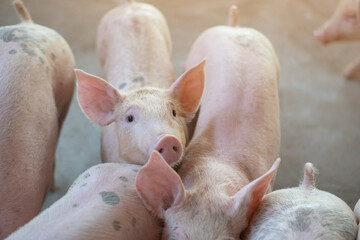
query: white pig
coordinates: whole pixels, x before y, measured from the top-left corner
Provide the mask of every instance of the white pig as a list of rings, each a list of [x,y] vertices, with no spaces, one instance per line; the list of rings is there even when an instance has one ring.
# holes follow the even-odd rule
[[[356,238],[357,228],[354,214],[347,204],[341,199],[330,193],[316,189],[314,182],[314,166],[310,163],[306,163],[304,169],[304,178],[299,187],[278,190],[265,195],[261,203],[250,221],[249,227],[244,234],[243,239],[248,240],[270,240],[274,239],[278,240],[287,239],[297,240],[304,239],[308,240],[313,239],[326,240],[330,239],[343,240],[353,240]]]
[[[341,0],[338,5],[335,11],[329,20],[324,23],[318,30],[314,31],[314,36],[324,45],[332,42],[344,40],[360,40],[360,0]],[[344,76],[349,79],[355,76],[360,70],[360,58],[359,58],[348,65],[344,71]]]
[[[137,192],[150,212],[165,221],[162,239],[235,239],[246,228],[250,217],[266,192],[271,190],[270,182],[280,163],[280,159],[275,161],[279,154],[280,137],[278,92],[279,70],[277,58],[271,45],[265,36],[253,29],[237,27],[237,10],[234,5],[231,9],[230,26],[216,26],[205,31],[195,42],[188,57],[187,68],[203,58],[207,58],[206,70],[206,86],[197,124],[193,138],[189,144],[182,162],[178,170],[178,174],[169,167],[158,153],[154,153],[147,164],[139,171],[136,181]]]
[[[360,240],[360,230],[359,232],[360,224],[359,226],[360,222],[360,201],[359,199],[356,205],[355,204],[354,210],[356,218],[356,219],[358,226],[357,240]]]
[[[154,148],[160,152],[169,164],[174,165],[181,160],[184,148],[188,139],[185,118],[191,119],[198,107],[204,87],[203,62],[185,73],[174,83],[173,68],[171,64],[171,42],[166,21],[161,13],[155,8],[149,4],[127,1],[105,15],[100,24],[98,32],[97,50],[102,64],[105,78],[108,83],[101,79],[77,70],[79,103],[86,114],[94,121],[103,126],[101,145],[103,162],[119,162],[123,161],[136,164],[145,164]]]
[[[0,240],[5,237],[38,214],[48,190],[53,184],[54,157],[58,136],[72,98],[75,83],[74,66],[74,60],[72,52],[65,40],[53,30],[33,23],[29,14],[20,1],[15,1],[15,5],[21,20],[21,24],[15,25],[0,27],[0,163]]]
[[[105,240],[110,240],[114,239],[123,240],[138,240],[142,239],[153,240],[158,240],[160,237],[161,227],[159,221],[150,215],[138,197],[135,188],[135,176],[140,166],[136,165],[113,163],[108,163],[95,166],[89,169],[80,175],[64,196],[23,227],[11,235],[7,240],[47,240],[51,239],[66,240],[96,240],[100,239]]]

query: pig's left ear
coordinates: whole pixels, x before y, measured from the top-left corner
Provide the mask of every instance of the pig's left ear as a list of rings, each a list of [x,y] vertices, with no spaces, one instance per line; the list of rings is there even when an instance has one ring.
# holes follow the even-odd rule
[[[204,67],[206,61],[205,59],[196,66],[190,69],[179,77],[172,85],[169,90],[170,95],[177,99],[181,105],[184,111],[182,115],[187,118],[191,117],[197,110],[199,106],[204,89],[205,84],[205,80]]]
[[[237,222],[241,222],[244,218],[247,224],[254,212],[256,210],[268,188],[275,173],[279,166],[280,162],[280,157],[274,163],[270,170],[269,170],[263,175],[250,183],[244,187],[238,192],[230,199],[229,203],[224,210],[227,215],[233,220]]]
[[[186,193],[179,175],[171,168],[157,151],[153,151],[146,165],[143,166],[139,171],[136,178],[136,190],[145,207],[155,216],[162,219],[164,218],[164,212],[169,208],[181,204],[185,199]]]

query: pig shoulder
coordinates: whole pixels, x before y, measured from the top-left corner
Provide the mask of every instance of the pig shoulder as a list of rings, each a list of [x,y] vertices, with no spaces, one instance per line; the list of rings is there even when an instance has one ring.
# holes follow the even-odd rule
[[[341,199],[330,193],[315,189],[306,190],[299,188],[289,188],[275,191],[266,195],[253,217],[245,234],[245,239],[321,239],[355,239],[357,228],[354,215],[350,208]]]

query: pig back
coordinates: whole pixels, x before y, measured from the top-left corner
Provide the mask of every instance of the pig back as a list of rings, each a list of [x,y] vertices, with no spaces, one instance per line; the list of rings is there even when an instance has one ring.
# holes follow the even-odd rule
[[[264,198],[253,216],[245,233],[242,239],[248,240],[287,239],[329,239],[354,240],[357,232],[357,228],[354,214],[345,202],[334,195],[314,188],[310,189],[304,189],[302,187],[278,190],[268,194]]]
[[[174,82],[173,69],[171,62],[171,39],[167,23],[161,12],[150,4],[133,2],[123,4],[108,12],[102,19],[98,27],[97,44],[97,50],[103,69],[104,78],[116,87],[120,87],[121,90],[127,90],[136,89],[140,87],[149,86],[163,88],[169,87]]]
[[[279,76],[279,68],[278,61],[272,46],[265,36],[253,29],[227,26],[217,26],[207,30],[196,40],[189,55],[187,66],[190,66],[201,59],[207,58],[205,72],[206,82],[205,91],[202,101],[199,117],[194,136],[208,130],[208,126],[212,126],[212,136],[214,146],[224,152],[237,162],[249,162],[248,166],[254,178],[265,172],[271,165],[279,154],[280,136],[278,88]]]

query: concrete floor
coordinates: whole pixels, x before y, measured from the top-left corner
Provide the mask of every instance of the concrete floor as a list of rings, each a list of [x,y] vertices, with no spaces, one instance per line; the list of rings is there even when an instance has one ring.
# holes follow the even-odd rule
[[[264,33],[272,42],[279,57],[281,69],[280,92],[281,118],[281,133],[282,137],[281,154],[282,161],[276,180],[276,188],[280,188],[297,186],[302,176],[304,162],[311,161],[318,169],[317,186],[340,197],[353,207],[360,195],[360,81],[347,81],[342,77],[341,73],[346,64],[358,56],[355,49],[360,49],[360,43],[338,43],[323,48],[313,37],[311,32],[318,27],[330,16],[338,1],[334,0],[236,0],[200,0],[196,1],[186,0],[147,0],[160,9],[168,20],[173,42],[173,63],[178,77],[183,71],[187,55],[192,43],[200,33],[209,27],[227,22],[228,7],[235,3],[239,9],[240,25],[254,28]],[[79,0],[75,1],[41,0],[23,0],[34,20],[59,32],[69,43],[74,53],[78,67],[96,75],[101,75],[101,69],[95,51],[95,39],[99,20],[107,11],[117,5],[116,0]],[[75,96],[62,131],[56,155],[56,192],[48,194],[44,207],[49,206],[66,192],[69,186],[80,173],[91,166],[100,162],[100,142],[99,127],[85,118],[78,105],[77,99]],[[11,0],[1,0],[0,5],[0,26],[19,23],[19,21],[11,5]]]

